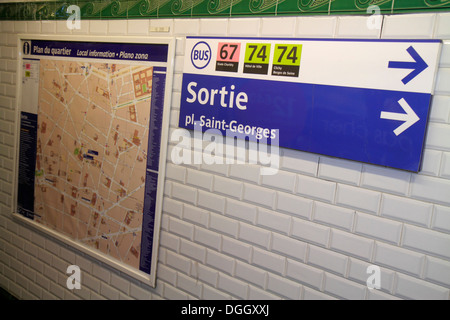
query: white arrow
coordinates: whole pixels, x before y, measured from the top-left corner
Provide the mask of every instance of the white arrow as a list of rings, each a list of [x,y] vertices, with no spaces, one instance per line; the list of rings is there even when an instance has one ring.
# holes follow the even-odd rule
[[[404,123],[402,124],[393,131],[397,137],[399,135],[403,132],[418,121],[420,119],[405,100],[403,97],[398,102],[403,109],[406,113],[381,112],[380,117],[381,119],[385,119],[394,120],[404,121]]]

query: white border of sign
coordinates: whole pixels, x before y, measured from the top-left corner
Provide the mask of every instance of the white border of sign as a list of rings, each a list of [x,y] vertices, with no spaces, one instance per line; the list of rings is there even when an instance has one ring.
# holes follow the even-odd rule
[[[62,243],[94,258],[102,263],[111,267],[151,286],[155,288],[156,271],[158,256],[159,240],[163,197],[168,140],[174,66],[175,38],[171,37],[113,37],[61,35],[50,35],[18,34],[17,41],[16,101],[15,152],[14,156],[13,191],[13,210],[12,215],[15,220]],[[117,43],[160,44],[167,44],[168,48],[166,81],[164,95],[164,104],[161,139],[157,189],[157,193],[152,250],[152,258],[150,275],[121,262],[70,238],[52,229],[23,216],[17,212],[18,165],[19,155],[20,112],[22,83],[21,79],[22,69],[22,53],[21,40],[71,41]]]

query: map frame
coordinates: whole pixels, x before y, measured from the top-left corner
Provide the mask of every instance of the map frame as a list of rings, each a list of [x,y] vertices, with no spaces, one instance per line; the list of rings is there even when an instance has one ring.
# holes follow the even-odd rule
[[[149,37],[133,36],[110,36],[106,37],[100,36],[74,35],[52,35],[18,34],[17,39],[16,101],[15,152],[13,160],[14,165],[13,180],[13,209],[12,216],[16,221],[46,237],[50,237],[68,248],[87,255],[108,267],[124,273],[153,287],[156,287],[156,275],[158,258],[160,229],[164,191],[165,173],[168,145],[169,128],[174,68],[175,45],[176,37],[164,36],[153,36]],[[163,97],[162,120],[158,125],[160,126],[159,157],[155,165],[157,169],[153,183],[155,198],[153,224],[150,255],[151,255],[148,267],[148,272],[144,272],[109,255],[105,254],[98,249],[83,243],[55,229],[38,222],[18,212],[19,167],[21,142],[20,138],[21,128],[21,120],[23,101],[29,98],[22,95],[24,84],[22,80],[26,71],[24,67],[24,59],[31,56],[23,53],[31,48],[25,48],[25,41],[79,43],[107,45],[124,45],[128,47],[139,45],[143,48],[158,45],[167,46],[167,52],[166,61],[157,62],[140,60],[136,61],[129,59],[124,60],[114,59],[108,60],[108,63],[125,64],[140,66],[146,66],[164,69]],[[39,56],[38,52],[32,57],[38,60],[67,61],[82,61],[96,63],[105,63],[106,59],[89,58],[63,57],[45,55]],[[149,167],[147,162],[146,173],[148,178]],[[70,52],[62,50],[62,54]],[[148,136],[150,129],[146,131]],[[143,89],[147,90],[145,84]],[[138,93],[142,95],[142,90]]]

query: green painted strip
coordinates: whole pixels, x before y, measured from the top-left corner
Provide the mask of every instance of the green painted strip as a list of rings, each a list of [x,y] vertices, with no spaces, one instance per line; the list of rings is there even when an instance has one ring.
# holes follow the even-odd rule
[[[435,12],[450,11],[450,0],[69,0],[67,1],[13,2],[0,4],[0,20],[25,20],[29,21],[50,20],[64,20],[69,18],[71,13],[66,12],[69,6],[76,5],[80,8],[80,15],[82,20],[95,19],[109,20],[114,19],[141,19],[170,18],[238,17],[249,16],[253,17],[319,15],[373,14],[366,9],[372,5],[378,5],[382,14],[392,14],[410,12]]]

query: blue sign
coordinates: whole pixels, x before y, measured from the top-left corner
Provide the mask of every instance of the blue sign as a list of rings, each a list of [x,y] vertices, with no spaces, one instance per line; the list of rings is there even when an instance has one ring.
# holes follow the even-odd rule
[[[23,51],[25,55],[42,56],[70,57],[77,58],[120,60],[140,61],[167,62],[167,58],[168,50],[167,45],[161,44],[148,44],[126,43],[87,42],[63,41],[30,40],[32,41],[25,41],[23,45]]]
[[[376,41],[288,39],[244,39],[192,38],[187,44],[186,55],[191,55],[193,50],[206,43],[210,49],[210,57],[227,57],[223,50],[227,41],[239,46],[241,56],[239,64],[243,67],[233,71],[214,70],[215,60],[200,71],[197,65],[191,66],[189,61],[185,63],[185,71],[183,78],[179,124],[180,128],[193,129],[198,124],[203,130],[216,129],[225,134],[241,133],[257,141],[276,141],[282,147],[412,171],[419,172],[440,42],[436,41],[419,41],[411,43],[403,41]],[[243,66],[252,56],[260,60],[251,61],[255,67],[250,76]],[[332,55],[330,64],[316,59],[327,49]],[[376,47],[387,48],[394,53],[384,51],[381,58],[373,59]],[[359,60],[350,51],[358,51]],[[335,56],[347,52],[346,56]]]

